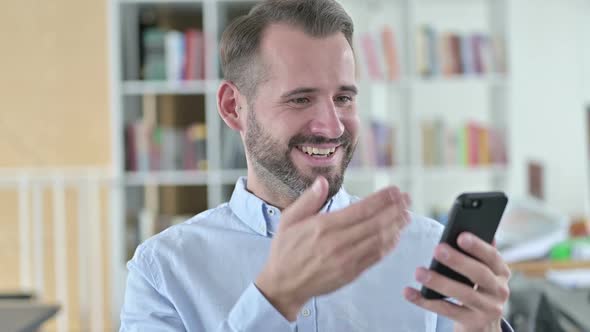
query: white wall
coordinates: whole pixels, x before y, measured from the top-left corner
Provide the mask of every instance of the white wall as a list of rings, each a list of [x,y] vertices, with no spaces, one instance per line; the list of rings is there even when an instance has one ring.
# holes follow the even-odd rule
[[[590,53],[590,24],[586,22],[590,16],[590,2],[583,0],[516,0],[511,2],[511,54],[512,84],[511,153],[513,165],[512,192],[518,195],[524,195],[526,191],[526,163],[528,159],[540,160],[545,166],[545,193],[548,204],[568,214],[577,214],[588,212],[588,173],[584,102],[590,101],[590,71],[588,60]]]

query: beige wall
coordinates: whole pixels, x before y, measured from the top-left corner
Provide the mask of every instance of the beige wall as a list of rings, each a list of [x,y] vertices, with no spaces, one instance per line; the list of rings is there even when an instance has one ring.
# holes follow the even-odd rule
[[[107,0],[20,0],[16,1],[1,1],[0,10],[0,168],[82,166],[108,166],[110,162],[110,128],[108,84],[107,14]],[[0,197],[0,289],[18,289],[20,285],[18,253],[17,195],[9,190],[1,189]],[[47,275],[47,301],[54,297],[52,221],[50,192],[46,192],[45,197],[45,268]],[[68,192],[67,224],[69,229],[68,250],[71,289],[76,290],[77,259],[76,255],[77,237],[76,212],[73,204],[75,193]],[[70,290],[72,331],[79,330],[77,295]],[[106,219],[102,218],[101,222],[106,226]],[[49,325],[47,330],[53,330],[53,325]]]
[[[0,167],[106,164],[110,161],[109,139],[108,84],[106,0],[21,0],[17,1],[3,1],[0,7],[0,90],[0,130],[3,138],[0,142]]]

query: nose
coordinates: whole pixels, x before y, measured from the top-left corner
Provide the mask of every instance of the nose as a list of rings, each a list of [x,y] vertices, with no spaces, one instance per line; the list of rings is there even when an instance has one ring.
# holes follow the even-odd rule
[[[345,128],[340,118],[339,112],[333,101],[330,101],[318,106],[310,123],[310,130],[312,134],[332,139],[340,137],[344,132]]]

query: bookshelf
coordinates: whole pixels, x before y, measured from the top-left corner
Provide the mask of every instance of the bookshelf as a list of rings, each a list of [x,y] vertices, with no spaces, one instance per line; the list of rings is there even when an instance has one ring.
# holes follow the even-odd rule
[[[189,216],[227,201],[237,177],[247,174],[238,136],[225,127],[216,110],[216,90],[221,78],[218,56],[218,43],[223,29],[233,18],[246,13],[256,1],[234,0],[110,0],[110,27],[111,57],[113,173],[122,184],[110,202],[113,207],[113,241],[116,245],[113,255],[114,313],[117,318],[126,272],[124,265],[137,244],[158,229],[158,214],[167,213],[167,221],[179,216]],[[357,163],[348,169],[344,185],[351,193],[363,196],[393,183],[412,194],[414,211],[431,216],[432,209],[446,209],[461,190],[506,190],[510,167],[507,162],[466,164],[452,163],[425,165],[423,158],[424,150],[421,129],[424,122],[439,118],[457,128],[473,120],[488,127],[502,127],[502,137],[506,143],[509,131],[507,118],[510,83],[509,71],[488,70],[484,72],[422,75],[418,70],[416,39],[417,31],[426,24],[441,32],[450,31],[457,34],[481,33],[507,40],[506,0],[457,0],[439,1],[425,0],[369,1],[341,0],[355,22],[357,38],[380,31],[385,26],[390,27],[394,35],[398,66],[395,77],[376,79],[367,74],[368,68],[360,62],[358,106],[362,124],[361,140],[368,140],[377,128],[388,135],[385,144],[378,144],[379,151],[385,149],[385,158],[377,152],[357,152]],[[175,129],[180,135],[194,124],[206,125],[206,134],[200,145],[206,152],[206,167],[152,167],[155,157],[147,153],[147,164],[139,167],[141,158],[135,156],[135,167],[130,167],[129,127],[140,122],[153,130]],[[185,71],[173,79],[162,77],[151,79],[146,74],[146,29],[162,29],[151,36],[165,39],[168,31],[199,31],[202,71],[191,72]],[[355,40],[355,48],[361,62],[367,59],[361,53],[360,40]],[[193,209],[190,202],[172,202],[191,196]],[[163,51],[149,48],[156,57]],[[160,147],[160,152],[170,150]]]

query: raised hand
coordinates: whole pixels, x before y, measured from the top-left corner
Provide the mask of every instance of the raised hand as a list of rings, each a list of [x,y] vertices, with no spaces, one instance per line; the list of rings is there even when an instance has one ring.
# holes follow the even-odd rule
[[[409,196],[394,187],[384,189],[344,209],[332,213],[318,214],[319,209],[325,203],[328,190],[328,182],[322,177],[318,177],[312,186],[283,212],[278,230],[272,243],[269,258],[255,284],[270,302],[290,321],[295,320],[299,310],[311,297],[331,292],[353,281],[366,269],[377,262],[392,250],[398,242],[401,231],[411,220],[408,212]]]

